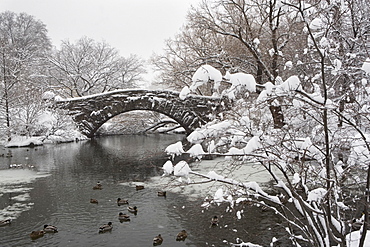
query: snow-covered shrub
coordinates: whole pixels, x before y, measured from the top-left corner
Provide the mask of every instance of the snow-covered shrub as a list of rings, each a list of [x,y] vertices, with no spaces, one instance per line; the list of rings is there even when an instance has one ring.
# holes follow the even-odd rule
[[[297,238],[293,242],[304,240],[312,244],[317,241],[319,245],[326,246],[330,241],[326,233],[334,228],[338,236],[346,236],[345,226],[348,219],[341,216],[354,209],[353,205],[349,204],[343,194],[343,186],[353,182],[364,181],[365,177],[353,177],[349,175],[350,169],[354,169],[358,163],[367,164],[369,160],[369,149],[361,136],[355,134],[357,130],[348,125],[344,128],[338,128],[337,106],[323,95],[318,85],[314,85],[313,90],[309,92],[305,92],[300,79],[296,76],[291,76],[277,86],[269,83],[264,84],[265,89],[258,95],[254,92],[254,86],[245,86],[249,92],[248,97],[242,97],[234,101],[235,107],[228,113],[224,113],[224,120],[217,119],[192,132],[186,139],[194,145],[186,151],[180,142],[172,145],[166,149],[169,154],[176,155],[187,153],[201,159],[205,154],[204,150],[214,155],[223,156],[232,164],[253,163],[261,165],[271,174],[271,179],[276,183],[272,193],[264,191],[256,182],[246,182],[234,180],[212,172],[205,174],[198,174],[191,169],[185,161],[181,161],[175,166],[167,164],[163,167],[166,175],[171,174],[173,168],[178,176],[186,176],[190,173],[227,184],[229,189],[218,189],[211,200],[202,206],[208,207],[210,203],[229,203],[231,208],[244,197],[252,204],[269,208],[282,217],[291,227],[289,231],[298,230],[304,234],[303,238]],[[283,105],[282,110],[285,125],[281,129],[274,128],[270,108],[270,104]],[[240,91],[239,86],[245,84],[238,82],[234,82],[229,89],[224,90],[229,95],[237,95]],[[316,212],[323,214],[329,205],[333,211],[330,217],[333,224],[329,225],[327,220]],[[345,159],[343,155],[343,150],[348,150],[349,144],[351,149],[351,155]],[[248,78],[252,85],[256,81],[249,79],[250,75],[243,75],[239,73],[236,78]],[[328,177],[332,177],[332,191],[327,191]],[[296,212],[286,213],[286,204],[295,208]],[[332,144],[329,148],[330,153],[325,152],[325,145],[328,141]],[[333,165],[334,169],[328,171],[326,159]],[[327,109],[327,118],[322,120],[323,109]],[[304,215],[307,220],[303,221],[297,220]],[[240,219],[244,216],[240,213],[236,216]],[[307,230],[306,225],[311,226]],[[202,145],[207,148],[203,150]],[[184,173],[180,172],[184,168]]]

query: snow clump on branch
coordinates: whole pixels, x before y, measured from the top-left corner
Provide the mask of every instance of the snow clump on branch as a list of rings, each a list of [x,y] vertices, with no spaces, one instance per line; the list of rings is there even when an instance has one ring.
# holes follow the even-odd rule
[[[166,153],[172,156],[172,158],[177,155],[180,155],[184,153],[183,147],[181,141],[178,141],[177,143],[169,145],[165,150]]]
[[[194,91],[200,86],[201,86],[211,80],[214,81],[214,89],[217,91],[222,80],[222,75],[220,71],[209,65],[202,65],[201,67],[197,69],[192,78],[192,84],[190,87],[190,91]]]

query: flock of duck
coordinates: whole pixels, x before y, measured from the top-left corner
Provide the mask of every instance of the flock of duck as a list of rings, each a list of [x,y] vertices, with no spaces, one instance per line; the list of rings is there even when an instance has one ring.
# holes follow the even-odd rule
[[[36,239],[44,236],[45,233],[57,233],[58,231],[57,227],[52,225],[45,224],[43,230],[32,231],[29,235],[32,240]],[[99,227],[98,232],[101,233],[112,231],[113,227],[112,222],[107,222],[109,223],[103,225]],[[186,230],[181,230],[176,236],[176,241],[183,241],[187,238],[187,234]],[[118,214],[118,218],[121,223],[125,221],[130,221],[130,215],[121,212]],[[153,246],[161,245],[163,241],[163,237],[159,234],[153,238]],[[128,206],[127,208],[128,212],[132,213],[136,215],[139,209],[135,206]],[[117,206],[125,205],[129,204],[128,200],[117,198]],[[219,222],[218,217],[214,216],[211,220],[211,226],[217,226]],[[0,221],[0,226],[5,226],[11,224],[11,219],[8,219]],[[92,188],[95,190],[101,190],[103,185],[99,182]],[[166,191],[159,191],[158,196],[166,197]],[[144,185],[136,185],[136,190],[144,189]],[[98,203],[98,199],[90,199],[90,203]]]
[[[108,223],[99,227],[99,233],[102,233],[107,232],[112,230],[113,228],[112,222],[108,222]],[[182,230],[177,234],[176,239],[178,241],[183,241],[187,238],[187,234],[186,230]],[[163,237],[159,234],[153,238],[153,244],[154,246],[161,245],[163,241]],[[130,221],[130,216],[127,214],[120,212],[118,216],[119,221],[122,222],[126,221]],[[117,205],[119,206],[124,205],[128,205],[129,201],[126,199],[117,198]],[[135,206],[128,206],[127,208],[128,212],[132,213],[136,215],[139,209]],[[100,182],[98,182],[93,188],[93,190],[101,190],[102,186]],[[160,196],[166,197],[166,191],[158,191],[157,193],[159,197]],[[144,189],[144,185],[136,185],[136,190],[140,190]],[[98,199],[90,199],[90,203],[98,203]]]
[[[45,224],[43,230],[33,231],[30,234],[31,239],[36,239],[41,237],[44,236],[45,233],[54,233],[58,232],[57,227],[56,227],[52,225]],[[11,223],[11,219],[8,219],[0,221],[0,227],[3,226],[10,225]]]

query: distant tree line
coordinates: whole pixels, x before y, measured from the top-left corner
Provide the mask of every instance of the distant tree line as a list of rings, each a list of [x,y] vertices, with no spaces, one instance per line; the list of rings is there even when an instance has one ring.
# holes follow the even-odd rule
[[[8,136],[12,134],[29,135],[34,135],[36,131],[37,119],[43,111],[42,97],[43,93],[50,91],[62,97],[76,97],[109,91],[117,89],[135,87],[137,82],[141,80],[141,75],[145,73],[144,61],[137,56],[122,57],[117,50],[105,42],[99,42],[84,36],[72,44],[69,40],[63,41],[60,48],[53,47],[48,35],[48,31],[44,23],[32,16],[25,13],[16,13],[7,11],[0,14],[0,132]]]

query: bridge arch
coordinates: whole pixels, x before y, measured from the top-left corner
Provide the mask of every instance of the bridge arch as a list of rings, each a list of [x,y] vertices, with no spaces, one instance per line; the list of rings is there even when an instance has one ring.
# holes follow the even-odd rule
[[[217,114],[228,109],[229,103],[226,98],[191,95],[184,99],[180,99],[179,92],[164,90],[154,90],[134,89],[132,90],[118,90],[105,93],[82,97],[59,100],[55,102],[56,107],[67,110],[67,114],[71,115],[73,119],[77,124],[81,132],[87,136],[92,138],[98,129],[106,122],[110,119],[120,114],[132,111],[142,110],[158,112],[172,118],[182,126],[188,134],[205,123],[213,119]]]

